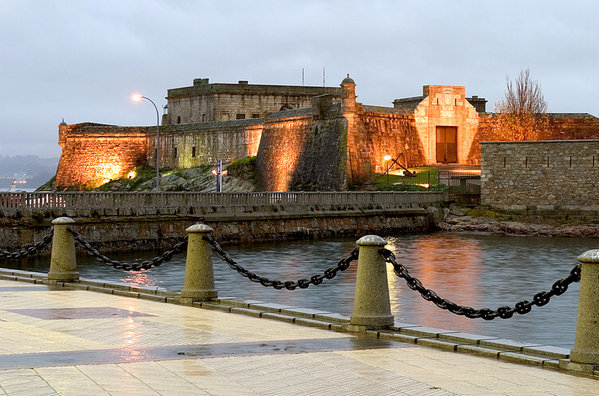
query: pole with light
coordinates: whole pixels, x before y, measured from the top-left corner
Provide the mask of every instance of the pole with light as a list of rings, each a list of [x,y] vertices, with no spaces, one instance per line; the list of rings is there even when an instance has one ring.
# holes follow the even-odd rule
[[[160,118],[158,109],[155,103],[149,98],[138,94],[131,95],[133,101],[139,102],[143,99],[148,100],[154,106],[156,113],[157,122],[156,123],[156,140],[155,144],[156,148],[155,150],[156,158],[156,181],[155,185],[158,190],[160,186],[159,157],[159,137],[160,133],[159,132]]]
[[[386,164],[386,179],[387,189],[391,188],[390,187],[389,182],[389,161],[390,161],[392,157],[390,155],[386,155],[382,158],[385,160]]]

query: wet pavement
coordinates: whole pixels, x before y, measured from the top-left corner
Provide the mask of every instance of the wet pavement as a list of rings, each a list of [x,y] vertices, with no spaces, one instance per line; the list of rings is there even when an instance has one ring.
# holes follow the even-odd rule
[[[104,395],[123,394],[146,395],[270,395],[293,394],[327,395],[338,394],[394,395],[599,395],[599,380],[558,371],[454,352],[386,339],[379,339],[251,316],[90,291],[0,280],[0,395]],[[311,324],[307,319],[296,323]]]

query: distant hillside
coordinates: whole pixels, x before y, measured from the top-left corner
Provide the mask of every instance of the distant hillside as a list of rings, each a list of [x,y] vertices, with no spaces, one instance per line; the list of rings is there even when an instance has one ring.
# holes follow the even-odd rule
[[[8,156],[0,156],[0,191],[8,189],[14,178],[27,180],[27,184],[20,187],[32,188],[36,188],[48,181],[56,172],[58,162],[59,158],[42,158],[32,155],[19,155],[14,157]]]

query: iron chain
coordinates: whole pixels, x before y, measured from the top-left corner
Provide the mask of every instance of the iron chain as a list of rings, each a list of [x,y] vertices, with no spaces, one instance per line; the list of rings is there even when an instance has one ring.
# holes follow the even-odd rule
[[[0,249],[0,258],[17,259],[23,258],[32,255],[36,253],[45,247],[50,244],[53,238],[53,233],[51,229],[50,234],[46,235],[40,242],[36,243],[18,251],[12,252],[2,249]]]
[[[488,308],[476,309],[471,307],[459,305],[449,300],[442,298],[435,292],[429,289],[425,288],[420,280],[411,276],[406,267],[396,262],[394,253],[387,249],[381,249],[379,252],[387,262],[393,265],[395,274],[404,279],[409,287],[413,290],[418,291],[425,300],[433,302],[438,307],[449,311],[455,314],[465,316],[469,318],[482,318],[486,320],[491,320],[497,318],[507,319],[512,317],[514,313],[525,314],[530,312],[533,305],[540,306],[546,305],[553,296],[559,296],[565,292],[570,284],[580,281],[581,268],[580,264],[574,267],[566,278],[556,281],[553,285],[550,291],[540,292],[533,296],[533,301],[524,300],[515,304],[514,308],[507,306],[500,307],[496,310],[492,310]]]
[[[203,237],[211,246],[221,259],[227,263],[230,268],[236,271],[242,276],[248,278],[251,282],[259,283],[263,286],[273,288],[279,290],[284,288],[288,290],[294,290],[297,288],[305,289],[311,285],[320,285],[326,279],[332,279],[336,276],[338,271],[344,271],[349,267],[352,261],[357,260],[358,256],[358,247],[355,248],[347,258],[342,259],[338,262],[336,267],[326,269],[322,275],[314,275],[307,279],[300,279],[296,281],[284,281],[272,280],[258,275],[244,268],[235,262],[228,253],[224,251],[221,247],[211,235],[207,235]]]
[[[175,245],[172,249],[167,251],[161,255],[149,260],[134,264],[124,263],[111,259],[103,255],[82,238],[81,234],[69,228],[68,230],[73,234],[75,240],[93,257],[97,259],[97,260],[114,268],[129,271],[134,271],[147,270],[153,267],[159,266],[165,262],[170,261],[174,255],[183,251],[186,247],[189,239],[186,237],[180,242]]]

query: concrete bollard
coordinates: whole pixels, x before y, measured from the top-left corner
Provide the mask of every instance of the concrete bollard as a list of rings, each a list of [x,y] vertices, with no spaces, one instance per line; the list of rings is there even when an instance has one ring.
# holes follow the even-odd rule
[[[599,365],[599,250],[590,250],[577,257],[582,264],[578,308],[575,344],[570,354],[570,360],[575,363]]]
[[[68,282],[79,280],[79,274],[77,267],[74,240],[73,235],[68,231],[68,227],[76,222],[68,217],[59,217],[52,221],[54,227],[51,252],[50,269],[48,275],[48,280]]]
[[[377,252],[386,245],[386,241],[381,237],[374,235],[368,235],[361,238],[356,242],[360,249],[359,253],[353,314],[350,317],[350,325],[359,326],[365,326],[369,329],[380,329],[394,324],[394,316],[391,314],[386,263],[384,258]]]
[[[181,302],[186,303],[190,303],[194,301],[199,301],[217,297],[217,292],[214,282],[214,276],[212,262],[212,250],[210,244],[202,238],[213,231],[212,227],[202,224],[195,224],[186,229],[188,236],[188,243],[184,283],[184,287],[181,292]]]

